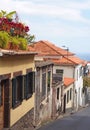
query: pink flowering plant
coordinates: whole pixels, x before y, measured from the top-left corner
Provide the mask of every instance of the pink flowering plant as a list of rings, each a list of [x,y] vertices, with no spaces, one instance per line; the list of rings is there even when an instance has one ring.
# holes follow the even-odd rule
[[[30,40],[30,36],[32,39],[32,37],[29,33],[28,35],[29,30],[30,30],[28,26],[25,25],[21,22],[19,22],[19,19],[17,14],[16,11],[11,12],[7,14],[6,11],[2,11],[1,9],[0,16],[0,47],[2,48],[13,49],[17,49],[15,48],[20,49],[26,50],[27,48],[27,46],[28,42],[32,42],[28,40]],[[35,38],[33,34],[33,38],[32,40]],[[12,17],[15,16],[15,18]]]

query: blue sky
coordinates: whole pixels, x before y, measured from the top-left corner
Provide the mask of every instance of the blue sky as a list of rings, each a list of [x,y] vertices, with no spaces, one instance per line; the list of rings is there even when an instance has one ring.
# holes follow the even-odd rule
[[[90,0],[1,0],[0,3],[0,8],[1,10],[5,10],[8,12],[15,10],[16,10],[21,21],[23,22],[30,27],[30,33],[35,35],[36,39],[36,41],[41,40],[46,40],[50,41],[55,44],[61,47],[64,45],[68,47],[70,50],[71,51],[77,53],[90,53]]]

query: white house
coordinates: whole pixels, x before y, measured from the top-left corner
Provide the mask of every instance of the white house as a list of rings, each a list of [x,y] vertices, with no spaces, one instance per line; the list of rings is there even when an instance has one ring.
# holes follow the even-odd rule
[[[68,56],[68,59],[67,57],[63,57],[63,58],[59,60],[55,60],[55,59],[53,60],[55,64],[53,68],[54,73],[60,72],[63,73],[64,77],[74,78],[73,79],[75,80],[73,86],[74,84],[74,103],[73,107],[77,109],[78,109],[79,106],[82,106],[82,95],[83,81],[83,69],[84,61],[79,58],[75,56]]]

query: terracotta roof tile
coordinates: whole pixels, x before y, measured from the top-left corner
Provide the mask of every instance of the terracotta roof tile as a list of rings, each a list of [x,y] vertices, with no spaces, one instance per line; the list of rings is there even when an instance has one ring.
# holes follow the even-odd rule
[[[74,83],[75,80],[73,78],[69,78],[65,77],[64,80],[64,84],[65,88],[69,86]]]
[[[48,55],[67,55],[67,51],[61,48],[56,46],[50,42],[48,41],[37,41],[39,42],[35,42],[33,45],[29,45],[29,47],[28,47],[30,51],[34,50],[35,51],[39,51],[37,52],[41,54],[46,53]],[[75,55],[73,53],[69,52],[68,51],[68,55]]]
[[[86,63],[86,61],[79,58],[80,57],[74,56],[70,56],[67,58],[76,64],[80,64],[85,65]]]
[[[63,59],[59,59],[55,60],[54,58],[53,62],[56,64],[68,64],[75,65],[82,64],[84,67],[87,63],[87,62],[83,60],[78,57],[74,56],[68,56],[68,58],[64,56],[64,57],[61,58]]]
[[[56,46],[50,42],[48,41],[37,41],[39,42],[35,42],[33,45],[29,45],[29,47],[28,47],[30,51],[34,51],[38,52],[38,56],[63,56],[63,58],[61,59],[57,59],[55,60],[54,58],[53,62],[57,64],[68,64],[72,65],[70,64],[75,65],[82,64],[83,66],[87,63],[86,62],[78,57],[76,57],[73,53],[69,52],[67,54],[67,51],[61,48]]]
[[[51,60],[55,63],[53,64],[62,65],[68,65],[66,64],[70,65],[74,65],[74,63],[68,59],[63,57],[61,58],[63,59],[55,59]]]

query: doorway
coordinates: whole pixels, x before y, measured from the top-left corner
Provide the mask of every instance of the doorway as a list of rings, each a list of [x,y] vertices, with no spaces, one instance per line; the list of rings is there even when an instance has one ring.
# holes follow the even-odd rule
[[[66,94],[64,94],[64,104],[63,113],[67,112],[66,111]]]
[[[1,80],[0,86],[1,90],[1,104],[0,108],[1,112],[0,115],[2,119],[2,122],[0,122],[1,123],[1,127],[4,128],[8,128],[10,125],[10,114],[9,101],[9,79],[4,79],[6,80]]]

